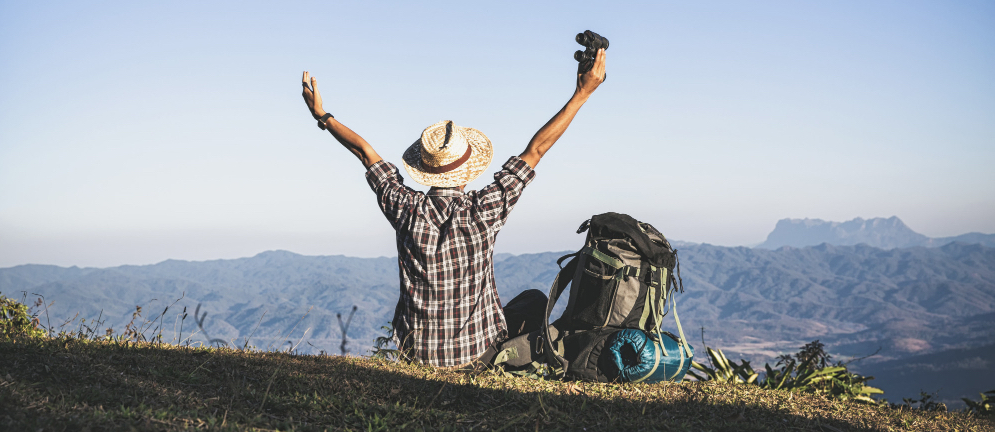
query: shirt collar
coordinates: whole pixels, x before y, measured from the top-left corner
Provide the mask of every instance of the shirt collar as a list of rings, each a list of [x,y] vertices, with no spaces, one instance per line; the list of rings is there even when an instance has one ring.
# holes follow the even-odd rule
[[[455,197],[462,197],[464,194],[464,192],[460,191],[458,187],[433,187],[425,194],[428,196]]]

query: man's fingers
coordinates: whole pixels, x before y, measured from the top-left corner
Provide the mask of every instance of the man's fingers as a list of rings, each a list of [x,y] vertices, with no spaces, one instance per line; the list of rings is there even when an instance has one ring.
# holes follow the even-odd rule
[[[603,49],[599,49],[598,54],[597,52],[595,66],[596,74],[598,77],[603,79],[604,75],[606,58],[606,51]]]
[[[317,91],[317,81],[315,77],[311,77],[310,80],[312,89],[315,91]]]
[[[311,89],[308,84],[308,82],[310,78],[309,72],[305,71],[304,72],[302,78],[302,86],[303,86],[305,90],[311,90]]]

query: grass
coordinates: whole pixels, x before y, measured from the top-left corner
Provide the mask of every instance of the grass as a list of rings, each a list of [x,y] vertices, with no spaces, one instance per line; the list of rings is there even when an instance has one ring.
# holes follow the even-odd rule
[[[841,431],[857,430],[968,431],[995,430],[992,421],[962,413],[912,411],[827,399],[819,396],[730,384],[687,382],[679,385],[613,384],[545,381],[506,377],[492,372],[476,373],[446,370],[359,357],[323,356],[71,339],[24,338],[0,340],[0,430],[61,431],[112,430],[366,430],[593,430],[746,431],[788,430]]]

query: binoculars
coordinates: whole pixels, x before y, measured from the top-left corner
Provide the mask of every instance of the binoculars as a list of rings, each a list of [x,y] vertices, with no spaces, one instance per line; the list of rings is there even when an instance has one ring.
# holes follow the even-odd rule
[[[584,51],[579,50],[574,53],[574,59],[579,62],[578,69],[579,74],[585,73],[592,68],[595,60],[598,49],[608,49],[609,43],[608,39],[603,37],[592,31],[587,30],[582,33],[578,33],[575,38],[576,42],[586,47]]]

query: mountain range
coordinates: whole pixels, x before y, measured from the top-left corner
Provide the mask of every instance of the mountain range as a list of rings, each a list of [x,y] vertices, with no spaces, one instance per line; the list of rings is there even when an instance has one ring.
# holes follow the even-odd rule
[[[756,247],[774,249],[785,246],[798,247],[813,246],[825,243],[836,245],[851,245],[864,244],[885,249],[912,247],[920,246],[927,247],[938,247],[954,242],[973,243],[982,244],[989,247],[995,247],[995,234],[970,233],[951,237],[931,238],[914,231],[896,216],[888,218],[855,219],[844,222],[831,222],[818,219],[783,219],[777,222],[775,229],[768,235],[767,240]]]
[[[938,247],[879,248],[864,244],[840,246],[825,243],[810,247],[750,248],[681,243],[678,248],[685,291],[675,297],[684,330],[701,355],[701,344],[722,349],[731,359],[744,358],[759,366],[818,338],[838,361],[874,355],[850,365],[853,370],[878,377],[874,382],[893,401],[918,395],[918,390],[939,391],[940,399],[956,404],[960,397],[977,397],[977,393],[995,388],[995,291],[995,247],[955,242]],[[28,265],[0,269],[0,293],[30,302],[39,294],[51,305],[39,318],[50,327],[76,330],[113,328],[119,334],[133,317],[150,337],[161,332],[164,341],[206,343],[215,338],[235,346],[251,345],[263,349],[296,349],[303,352],[342,353],[342,326],[355,306],[345,349],[354,354],[366,354],[392,317],[399,290],[396,258],[356,258],[340,256],[305,256],[283,251],[268,251],[249,258],[195,262],[169,260],[154,265],[87,268]],[[558,269],[555,261],[567,251],[517,255],[495,254],[495,279],[504,302],[526,289],[547,290]],[[193,318],[197,307],[204,318],[202,330]],[[557,316],[565,306],[563,300],[553,312]],[[140,316],[134,318],[135,306],[141,306]],[[672,321],[664,329],[674,331]]]

